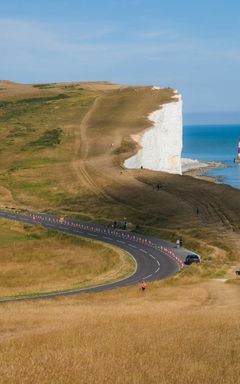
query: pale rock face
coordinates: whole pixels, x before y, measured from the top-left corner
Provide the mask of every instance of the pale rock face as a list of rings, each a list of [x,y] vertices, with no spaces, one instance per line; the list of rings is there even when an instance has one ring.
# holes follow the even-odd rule
[[[198,160],[195,160],[187,158],[182,158],[181,162],[182,164],[182,172],[185,172],[190,170],[202,168],[207,167],[209,167],[209,163],[205,163]]]
[[[141,147],[137,154],[126,160],[124,164],[126,168],[137,169],[142,168],[153,170],[166,172],[176,174],[182,174],[181,160],[182,142],[182,100],[180,95],[175,94],[173,102],[162,105],[159,110],[152,112],[148,117],[153,123],[152,127],[146,130],[143,134],[132,136],[133,139],[138,142]]]

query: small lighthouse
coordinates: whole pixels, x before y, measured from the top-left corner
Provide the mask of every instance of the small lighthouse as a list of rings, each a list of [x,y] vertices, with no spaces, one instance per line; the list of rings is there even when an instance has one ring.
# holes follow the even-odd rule
[[[233,160],[237,163],[240,163],[240,139],[239,137],[238,144],[238,155],[236,159]]]

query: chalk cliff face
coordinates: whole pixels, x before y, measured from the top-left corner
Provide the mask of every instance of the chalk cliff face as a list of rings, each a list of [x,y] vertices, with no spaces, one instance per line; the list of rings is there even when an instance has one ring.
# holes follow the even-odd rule
[[[151,113],[148,117],[153,123],[152,127],[146,130],[143,134],[132,136],[133,139],[138,142],[141,148],[136,155],[126,160],[124,164],[126,168],[140,168],[142,167],[147,169],[166,172],[176,174],[182,174],[181,163],[182,139],[182,101],[181,96],[176,93],[174,97],[173,102],[164,104],[157,110]]]

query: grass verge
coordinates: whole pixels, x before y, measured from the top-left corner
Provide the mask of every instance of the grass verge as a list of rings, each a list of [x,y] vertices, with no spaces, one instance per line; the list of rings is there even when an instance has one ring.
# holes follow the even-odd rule
[[[1,219],[0,224],[1,231],[0,236],[1,245],[0,254],[0,294],[3,298],[7,296],[20,297],[26,296],[28,297],[66,290],[74,290],[102,284],[121,279],[133,273],[135,267],[135,263],[130,255],[116,247],[105,245],[102,243],[50,230],[46,230],[41,228],[8,221]]]

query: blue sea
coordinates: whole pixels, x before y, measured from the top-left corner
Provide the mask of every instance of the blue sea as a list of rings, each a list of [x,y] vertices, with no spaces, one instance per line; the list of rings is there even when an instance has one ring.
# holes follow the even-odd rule
[[[225,167],[223,168],[214,168],[205,170],[204,175],[220,178],[219,179],[218,183],[224,183],[240,189],[240,164],[234,163],[234,158],[237,158],[238,140],[240,136],[240,125],[190,125],[188,126],[184,126],[183,133],[183,148],[182,157],[206,161],[211,161],[224,163]]]

